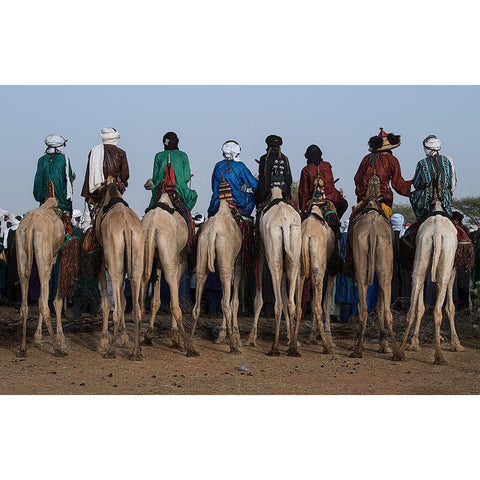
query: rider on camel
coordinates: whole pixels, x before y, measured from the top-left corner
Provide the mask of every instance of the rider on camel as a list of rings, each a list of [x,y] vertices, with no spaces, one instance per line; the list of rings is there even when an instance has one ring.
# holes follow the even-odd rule
[[[339,220],[347,209],[348,203],[339,191],[335,187],[331,164],[323,160],[321,149],[316,145],[310,145],[305,152],[305,157],[307,160],[307,164],[302,170],[299,183],[298,194],[299,206],[303,217],[307,214],[316,186],[316,181],[320,178],[323,182],[323,189],[326,200],[332,203],[335,208],[335,213],[338,218],[336,223],[340,224]]]
[[[101,131],[102,144],[94,146],[89,153],[85,178],[81,194],[92,208],[96,206],[103,200],[105,191],[107,178],[111,175],[119,192],[123,195],[128,185],[129,173],[129,169],[126,152],[118,147],[117,143],[120,136],[119,132],[114,128],[103,128]]]
[[[267,145],[267,153],[260,158],[259,167],[258,188],[255,195],[255,200],[258,214],[269,199],[271,189],[276,186],[282,190],[283,194],[283,199],[288,202],[291,201],[291,191],[292,177],[288,157],[281,152],[282,138],[276,135],[269,135],[265,141]]]
[[[220,188],[222,182],[226,182],[230,186],[233,203],[240,213],[247,216],[251,215],[252,211],[255,206],[255,202],[254,195],[258,186],[257,180],[243,162],[238,160],[241,149],[240,145],[234,140],[228,140],[222,146],[222,151],[224,159],[216,164],[212,176],[212,195],[208,212],[209,217],[213,216],[218,211]]]
[[[66,145],[67,140],[60,135],[56,134],[51,134],[46,137],[45,142],[47,148],[44,155],[38,160],[37,169],[35,177],[33,193],[35,200],[43,204],[47,198],[47,183],[50,179],[53,184],[55,197],[58,203],[58,207],[70,217],[72,210],[73,187],[72,186],[74,178],[69,159],[61,149]]]

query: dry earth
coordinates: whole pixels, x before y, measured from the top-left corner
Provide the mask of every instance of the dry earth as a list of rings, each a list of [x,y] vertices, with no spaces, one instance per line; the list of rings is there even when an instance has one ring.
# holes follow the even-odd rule
[[[432,318],[427,314],[421,327],[423,348],[421,352],[407,352],[407,362],[391,362],[391,355],[375,353],[379,346],[375,341],[377,329],[374,321],[369,320],[366,348],[363,359],[348,358],[358,325],[332,324],[337,347],[333,355],[322,355],[320,345],[302,345],[300,358],[266,356],[274,331],[274,320],[261,318],[259,324],[260,339],[257,347],[244,347],[242,355],[230,355],[228,345],[216,345],[211,341],[222,319],[207,317],[200,319],[196,345],[201,357],[185,358],[185,353],[169,348],[169,317],[164,314],[157,317],[157,329],[153,347],[143,347],[144,362],[128,361],[129,349],[117,349],[117,359],[105,360],[96,350],[101,327],[101,319],[86,316],[65,320],[64,329],[70,354],[64,358],[55,358],[48,336],[44,333],[44,344],[39,348],[29,347],[27,359],[16,358],[15,352],[21,339],[21,324],[19,315],[12,307],[0,307],[0,394],[476,394],[480,393],[480,333],[475,324],[480,324],[478,318],[464,313],[457,316],[457,331],[466,351],[461,353],[448,352],[448,325],[442,329],[447,366],[432,365],[434,355]],[[27,341],[32,342],[36,323],[37,307],[31,307]],[[252,318],[240,318],[240,326],[242,337],[248,333]],[[404,329],[404,315],[395,313],[395,329],[398,334]],[[304,321],[301,331],[303,338],[309,330]],[[133,333],[133,324],[128,314],[128,330]],[[241,365],[248,367],[247,371],[238,370]],[[185,321],[190,328],[190,317]]]

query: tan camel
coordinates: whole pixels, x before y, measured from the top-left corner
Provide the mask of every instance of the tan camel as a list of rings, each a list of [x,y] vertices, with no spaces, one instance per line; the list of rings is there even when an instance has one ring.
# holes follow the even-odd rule
[[[104,260],[99,276],[102,293],[103,328],[99,347],[100,351],[106,351],[103,358],[116,358],[116,342],[121,325],[122,346],[128,346],[128,335],[126,331],[124,315],[125,299],[123,294],[125,275],[127,274],[131,284],[133,311],[135,322],[135,336],[133,352],[130,357],[131,360],[142,360],[142,356],[140,343],[141,313],[139,299],[144,263],[144,236],[140,220],[134,211],[121,202],[121,195],[109,176],[103,205],[108,206],[111,200],[116,198],[120,200],[115,204],[102,216],[102,210],[98,214],[95,226],[95,233],[100,244],[103,248]],[[114,327],[112,339],[109,343],[108,324],[110,305],[107,288],[105,269],[111,278],[114,304],[113,321]]]
[[[302,265],[299,284],[299,292],[303,291],[304,280],[310,277],[313,291],[312,306],[313,315],[312,324],[312,331],[307,343],[316,343],[315,336],[315,322],[317,323],[320,333],[324,349],[323,353],[331,353],[330,349],[335,346],[332,339],[330,323],[331,301],[333,286],[336,276],[330,275],[326,274],[327,262],[335,247],[335,235],[326,222],[319,219],[323,217],[321,209],[316,204],[312,208],[312,215],[308,216],[302,223]],[[325,275],[327,275],[327,289],[324,301],[324,308],[322,312],[322,299],[324,280]],[[297,303],[297,318],[301,318],[301,297],[299,296]],[[322,313],[325,317],[327,332],[323,328]]]
[[[242,233],[233,216],[226,200],[221,199],[218,212],[203,224],[198,239],[196,273],[197,280],[195,305],[193,310],[194,326],[192,333],[193,337],[197,321],[200,315],[200,307],[203,290],[209,272],[215,272],[215,260],[217,260],[217,266],[222,286],[222,302],[223,320],[217,343],[224,341],[227,327],[229,336],[230,348],[230,353],[238,354],[242,345],[239,332],[237,318],[239,303],[238,295],[241,273],[241,260],[240,255],[242,243]]]
[[[443,365],[447,363],[442,353],[440,341],[440,329],[442,321],[442,306],[447,295],[447,302],[445,308],[450,323],[451,335],[451,351],[465,351],[457,335],[454,322],[455,312],[455,306],[453,302],[453,286],[456,274],[454,266],[457,243],[457,230],[449,219],[440,215],[433,215],[426,219],[419,228],[416,238],[416,248],[413,272],[413,281],[411,297],[411,304],[407,317],[408,326],[403,338],[401,347],[404,348],[414,319],[416,319],[415,331],[409,347],[410,350],[420,351],[419,334],[420,325],[425,309],[423,298],[424,285],[427,274],[430,268],[432,282],[436,283],[437,289],[437,296],[433,313],[435,325],[435,364]],[[441,201],[435,200],[434,212],[444,212]]]
[[[141,299],[143,303],[147,286],[151,276],[154,257],[157,252],[156,278],[154,283],[150,323],[142,345],[152,345],[154,321],[161,303],[160,296],[160,283],[162,272],[170,289],[171,298],[170,305],[172,324],[172,347],[181,349],[182,347],[178,331],[179,325],[187,351],[187,356],[194,356],[198,355],[188,338],[184,328],[182,313],[179,303],[179,287],[181,278],[187,264],[186,257],[186,248],[188,237],[188,226],[178,211],[173,211],[173,205],[168,194],[163,192],[159,200],[167,209],[156,208],[149,211],[142,220],[142,226],[145,238],[145,266],[143,275]]]
[[[295,322],[296,315],[295,296],[299,281],[301,257],[301,219],[299,214],[291,205],[281,202],[274,205],[261,215],[259,226],[264,248],[264,252],[271,275],[275,299],[275,313],[276,323],[275,338],[268,356],[280,356],[279,347],[280,325],[283,307],[282,284],[282,278],[285,274],[286,287],[288,291],[286,302],[287,306],[285,313],[290,322],[287,328],[289,335],[289,342],[288,355],[299,356],[297,345],[299,319]],[[261,252],[260,265],[260,271],[254,303],[254,323],[247,342],[252,345],[256,345],[257,327],[261,309],[263,305],[262,288],[263,255]],[[273,187],[271,194],[271,202],[282,198],[282,191],[277,187]],[[301,302],[301,297],[296,300]]]
[[[359,299],[358,305],[360,328],[356,344],[350,357],[359,358],[363,357],[363,341],[368,315],[366,298],[368,285],[370,285],[373,281],[375,271],[377,275],[379,284],[377,307],[376,311],[379,320],[380,336],[380,353],[387,353],[391,351],[386,337],[385,326],[386,321],[393,349],[393,360],[405,360],[404,351],[398,346],[393,329],[393,317],[390,309],[391,299],[391,284],[393,273],[393,231],[387,220],[377,210],[375,201],[370,201],[367,207],[367,213],[363,214],[350,228],[352,228],[353,255]]]
[[[54,209],[58,207],[57,200],[52,196],[46,200],[44,204],[33,211],[29,211],[21,221],[16,233],[16,241],[17,263],[22,295],[21,315],[23,319],[22,343],[18,353],[20,357],[25,357],[27,348],[26,339],[26,330],[28,315],[28,289],[31,270],[34,258],[37,265],[40,282],[39,317],[35,338],[35,344],[40,344],[42,339],[42,319],[46,324],[56,356],[63,356],[67,355],[61,320],[62,300],[59,295],[59,288],[54,301],[56,316],[56,338],[53,332],[50,311],[48,304],[49,292],[49,284],[52,268],[56,262],[59,251],[65,239],[64,225]]]

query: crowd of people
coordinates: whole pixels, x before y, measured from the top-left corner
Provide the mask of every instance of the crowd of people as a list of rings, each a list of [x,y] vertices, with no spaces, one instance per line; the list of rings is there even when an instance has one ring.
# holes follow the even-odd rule
[[[456,184],[455,166],[452,158],[441,154],[441,141],[431,134],[423,142],[425,157],[419,160],[413,180],[403,179],[399,160],[391,152],[400,145],[400,136],[382,130],[368,140],[369,153],[363,158],[354,177],[357,204],[351,208],[350,217],[342,219],[349,208],[341,190],[336,188],[331,164],[324,160],[322,151],[318,145],[312,144],[305,151],[306,165],[302,170],[298,184],[298,200],[292,197],[293,180],[289,160],[282,150],[284,140],[275,134],[266,137],[266,153],[260,157],[256,176],[240,159],[241,148],[237,141],[228,140],[221,147],[223,158],[213,168],[211,197],[207,217],[215,215],[219,207],[222,185],[228,184],[231,194],[230,201],[242,216],[249,219],[255,208],[257,222],[270,200],[271,189],[276,186],[282,191],[283,200],[295,206],[303,218],[309,216],[313,198],[323,206],[324,217],[337,236],[338,247],[335,251],[345,262],[345,274],[338,275],[334,292],[334,315],[344,321],[355,315],[358,293],[348,268],[353,262],[347,227],[366,209],[366,198],[371,198],[373,185],[377,185],[376,199],[380,210],[394,230],[394,274],[392,286],[392,302],[410,296],[411,274],[401,257],[401,240],[411,234],[406,244],[415,245],[415,233],[423,220],[427,217],[432,196],[432,178],[441,186],[436,192],[446,213],[455,225],[462,244],[471,243],[461,220],[454,221],[455,214],[452,210],[452,199]],[[74,175],[66,150],[67,139],[58,134],[47,135],[45,153],[38,161],[33,190],[34,199],[42,204],[47,200],[50,183],[58,205],[59,216],[64,222],[66,231],[72,231],[82,238],[94,223],[102,204],[108,177],[112,179],[121,195],[127,190],[130,173],[126,152],[117,146],[121,134],[114,128],[103,128],[100,135],[102,142],[90,149],[81,194],[85,201],[84,210],[72,209]],[[166,192],[170,194],[175,208],[186,221],[194,243],[194,234],[205,220],[202,214],[192,214],[199,194],[191,187],[191,168],[188,155],[179,148],[179,139],[175,132],[167,132],[162,139],[163,149],[154,156],[152,177],[145,183],[145,189],[152,191],[147,210],[158,207],[159,194]],[[15,234],[22,217],[0,209],[0,299],[17,305],[21,302],[15,250]],[[77,312],[88,311],[97,312],[99,297],[95,276],[79,278],[77,292],[70,300],[77,298]],[[393,212],[393,189],[397,194],[409,198],[418,221],[409,228],[401,214]],[[212,273],[207,283],[205,295],[210,313],[218,313],[220,309],[221,286],[217,275]],[[458,299],[463,301],[468,293],[469,269],[473,266],[458,264]],[[195,276],[190,279],[187,270],[180,291],[184,306],[190,304],[191,291],[195,286]],[[28,300],[35,303],[39,294],[38,274],[33,266]],[[377,286],[375,282],[369,288],[369,310],[375,310]],[[267,311],[274,304],[267,278],[264,298]],[[59,269],[57,264],[52,272],[50,297],[54,297]],[[254,278],[246,279],[245,296],[253,295]],[[86,283],[97,291],[85,300]],[[308,282],[304,294],[304,310],[308,310]],[[168,287],[162,286],[164,301],[168,300]],[[190,256],[190,274],[193,269],[194,257]],[[425,288],[427,304],[430,289]],[[129,287],[126,282],[127,301]]]

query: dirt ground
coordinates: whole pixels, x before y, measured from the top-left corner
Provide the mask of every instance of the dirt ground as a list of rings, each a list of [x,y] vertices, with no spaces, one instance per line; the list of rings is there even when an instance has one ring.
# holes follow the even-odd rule
[[[431,315],[425,315],[421,331],[422,350],[418,352],[407,352],[407,362],[391,362],[391,354],[378,354],[377,328],[374,319],[370,319],[366,334],[366,348],[363,359],[348,358],[357,330],[357,324],[333,324],[333,334],[337,347],[333,355],[323,355],[321,345],[301,345],[301,358],[267,356],[274,330],[274,320],[260,318],[258,347],[243,347],[241,355],[230,355],[228,345],[217,345],[212,342],[222,318],[205,317],[200,320],[196,344],[200,357],[188,359],[184,353],[169,347],[169,317],[165,314],[157,316],[157,327],[153,347],[143,347],[144,362],[129,362],[130,349],[117,349],[117,359],[104,359],[96,350],[101,328],[101,319],[85,316],[80,319],[64,319],[64,330],[70,354],[64,358],[55,358],[46,330],[41,348],[31,346],[36,325],[37,307],[31,307],[28,329],[29,350],[26,360],[15,356],[21,337],[20,315],[12,307],[0,307],[0,394],[476,394],[480,393],[480,319],[466,313],[457,314],[457,331],[466,351],[461,353],[448,352],[449,329],[445,321],[442,331],[447,366],[433,366],[433,324]],[[404,314],[395,313],[395,328],[398,338],[404,327]],[[247,336],[252,318],[240,318],[241,337]],[[302,323],[300,342],[307,334],[310,320]],[[131,315],[127,315],[128,328],[133,339],[133,326]],[[243,364],[249,369],[245,371],[237,369]],[[186,316],[186,325],[190,328],[190,318]]]

